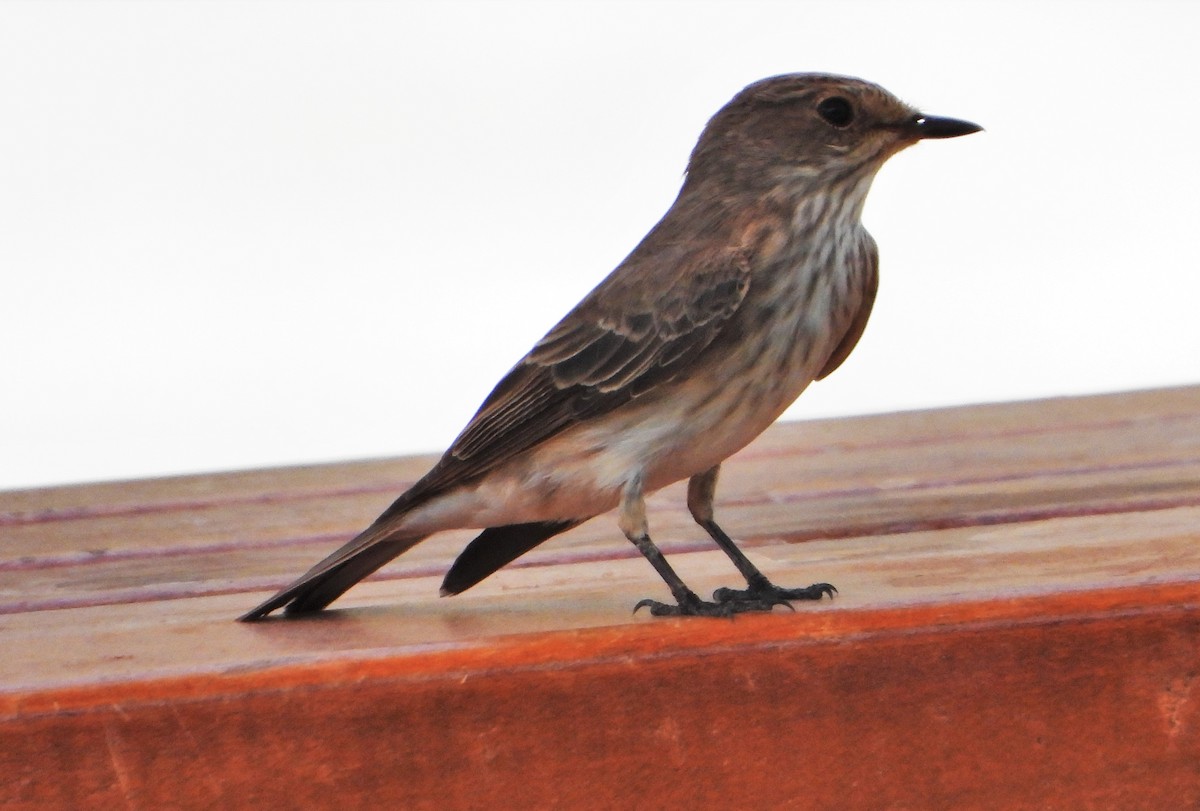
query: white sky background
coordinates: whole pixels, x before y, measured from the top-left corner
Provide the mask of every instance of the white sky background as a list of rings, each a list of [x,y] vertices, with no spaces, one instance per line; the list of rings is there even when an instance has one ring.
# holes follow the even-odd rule
[[[781,72],[822,70],[875,80],[928,113],[977,120],[987,133],[919,145],[891,160],[877,179],[864,218],[881,247],[881,290],[867,334],[845,367],[805,392],[789,419],[1200,382],[1200,207],[1196,199],[1200,5],[1182,2],[595,2],[364,3],[346,2],[9,2],[0,9],[0,488],[443,450],[503,373],[628,252],[669,206],[678,189],[687,156],[707,118],[746,83]]]

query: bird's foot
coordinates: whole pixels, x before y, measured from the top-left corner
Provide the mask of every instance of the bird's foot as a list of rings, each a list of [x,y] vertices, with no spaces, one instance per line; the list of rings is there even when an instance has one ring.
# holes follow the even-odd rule
[[[791,606],[785,599],[777,598],[769,594],[722,600],[711,602],[703,600],[693,593],[689,592],[681,597],[676,604],[665,603],[650,599],[642,599],[634,606],[634,613],[644,607],[648,607],[652,616],[690,616],[731,617],[736,614],[754,611],[761,612],[769,612],[777,605]],[[731,590],[721,588],[718,593]]]
[[[758,602],[790,605],[791,600],[819,600],[825,596],[833,597],[837,590],[833,585],[826,583],[816,583],[803,588],[781,588],[765,580],[760,583],[753,583],[747,589],[739,590],[724,588],[717,589],[712,596],[715,602],[722,605],[729,604],[735,605],[745,602]]]

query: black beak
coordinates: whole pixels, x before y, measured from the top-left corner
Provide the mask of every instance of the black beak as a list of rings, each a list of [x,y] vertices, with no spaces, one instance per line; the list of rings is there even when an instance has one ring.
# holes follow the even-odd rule
[[[984,128],[971,122],[956,119],[921,115],[917,115],[911,122],[910,131],[916,139],[941,139],[962,136],[980,131]]]

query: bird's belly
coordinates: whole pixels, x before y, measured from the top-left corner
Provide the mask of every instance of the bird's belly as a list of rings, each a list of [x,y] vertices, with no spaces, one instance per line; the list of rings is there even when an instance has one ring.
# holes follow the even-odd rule
[[[677,389],[675,397],[619,410],[596,422],[571,428],[484,478],[474,488],[464,488],[442,499],[438,513],[457,515],[456,525],[477,527],[594,516],[617,506],[626,483],[640,475],[647,493],[710,468],[744,446],[766,427],[783,408],[767,409],[732,386],[711,397],[694,397],[687,386]],[[443,520],[431,514],[434,523]]]
[[[596,422],[573,427],[536,450],[521,467],[524,510],[545,511],[545,519],[567,516],[589,516],[616,507],[625,484],[640,474],[647,493],[710,469],[747,445],[779,417],[808,384],[814,373],[806,369],[782,370],[784,379],[739,379],[726,377],[720,369],[674,386],[648,402],[632,404]]]

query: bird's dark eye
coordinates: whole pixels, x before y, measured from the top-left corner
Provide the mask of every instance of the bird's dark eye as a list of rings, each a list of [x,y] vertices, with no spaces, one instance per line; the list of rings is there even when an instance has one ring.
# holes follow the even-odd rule
[[[849,101],[843,97],[833,96],[821,101],[817,106],[817,111],[824,120],[833,126],[839,128],[844,128],[850,125],[854,117],[854,111]]]

